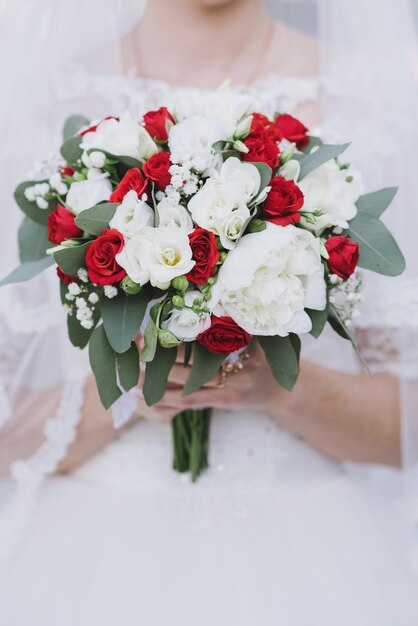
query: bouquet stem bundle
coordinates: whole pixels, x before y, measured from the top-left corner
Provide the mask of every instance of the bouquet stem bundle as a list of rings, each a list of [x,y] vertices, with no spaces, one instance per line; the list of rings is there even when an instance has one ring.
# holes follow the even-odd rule
[[[173,448],[173,469],[181,473],[189,473],[194,483],[199,477],[209,466],[208,450],[209,446],[209,437],[212,411],[209,407],[204,409],[192,409],[182,412],[176,416],[172,422]]]

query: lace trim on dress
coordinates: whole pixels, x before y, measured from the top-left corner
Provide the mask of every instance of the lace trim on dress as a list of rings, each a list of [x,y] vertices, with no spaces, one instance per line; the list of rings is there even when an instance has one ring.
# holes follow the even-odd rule
[[[54,473],[60,463],[66,456],[69,447],[76,437],[77,427],[80,421],[84,397],[84,387],[87,376],[83,375],[69,379],[64,387],[60,403],[56,415],[46,423],[44,430],[46,439],[39,449],[28,460],[16,460],[11,467],[11,473],[16,483],[16,490],[0,516],[0,557],[7,557],[19,541],[30,516],[31,510],[39,487],[45,477]]]

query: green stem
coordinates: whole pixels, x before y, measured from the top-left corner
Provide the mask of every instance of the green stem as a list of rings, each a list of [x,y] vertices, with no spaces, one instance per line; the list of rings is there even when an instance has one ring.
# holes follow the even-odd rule
[[[173,446],[173,468],[180,473],[190,472],[193,483],[209,466],[208,456],[209,446],[210,423],[211,421],[212,409],[195,409],[185,411],[177,415],[172,422]]]

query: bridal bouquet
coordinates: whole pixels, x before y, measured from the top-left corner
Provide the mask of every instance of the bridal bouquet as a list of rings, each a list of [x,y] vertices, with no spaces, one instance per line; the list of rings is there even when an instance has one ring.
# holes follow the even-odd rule
[[[344,338],[354,341],[348,328],[359,297],[360,279],[356,266],[394,277],[404,271],[404,259],[393,238],[379,218],[397,192],[391,188],[362,196],[361,178],[341,157],[347,145],[325,145],[295,118],[281,112],[270,119],[257,111],[255,103],[226,89],[148,112],[140,121],[127,114],[91,122],[77,115],[66,121],[61,157],[38,164],[37,174],[16,189],[16,202],[25,215],[19,234],[21,264],[2,283],[25,281],[55,263],[71,342],[80,349],[87,345],[102,404],[108,408],[139,382],[140,362],[146,364],[143,393],[148,406],[161,400],[180,345],[184,345],[184,364],[192,364],[183,394],[192,394],[223,368],[231,368],[252,340],[259,343],[278,383],[290,391],[298,378],[301,335],[309,333],[318,338],[327,322]],[[207,467],[210,409],[184,412],[173,420],[174,469],[191,472],[193,480]],[[144,345],[139,354],[137,336],[142,328]]]

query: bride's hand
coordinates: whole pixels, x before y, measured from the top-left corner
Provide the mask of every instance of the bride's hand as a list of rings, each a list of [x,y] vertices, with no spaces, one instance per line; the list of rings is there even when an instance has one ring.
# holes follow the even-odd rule
[[[220,386],[221,374],[216,374],[214,378],[203,387],[189,396],[182,396],[183,387],[190,373],[190,366],[183,366],[182,351],[179,349],[179,355],[170,373],[168,388],[161,401],[149,408],[142,398],[138,412],[147,419],[170,419],[180,412],[190,408],[201,408],[210,407],[222,409],[230,409],[245,408],[263,411],[267,410],[268,402],[281,390],[272,375],[263,353],[258,345],[254,343],[249,349],[249,358],[242,361],[244,367],[239,371],[229,373],[224,384]]]

